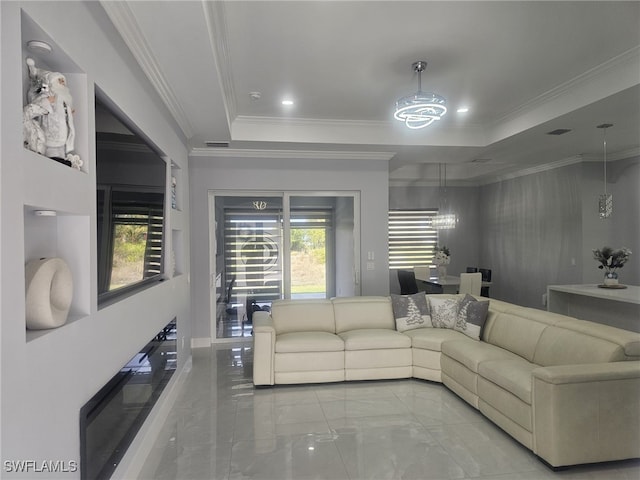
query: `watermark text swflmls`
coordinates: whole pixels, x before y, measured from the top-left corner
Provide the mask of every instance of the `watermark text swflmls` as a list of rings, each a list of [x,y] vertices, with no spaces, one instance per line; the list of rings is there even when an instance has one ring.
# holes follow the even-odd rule
[[[3,463],[3,468],[5,472],[10,473],[63,473],[76,472],[79,466],[77,461],[73,460],[40,460],[42,461],[25,459],[23,460],[5,460]]]

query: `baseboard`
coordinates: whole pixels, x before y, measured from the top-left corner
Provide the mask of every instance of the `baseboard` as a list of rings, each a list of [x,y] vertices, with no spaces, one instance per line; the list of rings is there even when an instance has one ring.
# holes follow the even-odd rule
[[[192,367],[192,357],[189,357],[182,368],[175,374],[163,392],[118,465],[111,477],[112,480],[126,480],[140,477],[142,469],[158,438],[171,410],[174,405],[181,388]]]

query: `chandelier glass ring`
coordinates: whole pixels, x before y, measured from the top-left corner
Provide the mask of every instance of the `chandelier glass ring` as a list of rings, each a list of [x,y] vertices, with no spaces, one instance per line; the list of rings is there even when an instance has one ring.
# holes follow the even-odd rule
[[[426,69],[427,61],[419,61],[412,64],[412,68],[418,75],[418,90],[416,93],[403,97],[396,101],[396,110],[393,117],[398,120],[403,121],[408,128],[413,129],[418,129],[423,128],[442,118],[447,111],[445,98],[437,94],[429,92],[423,92],[421,88],[421,73]]]

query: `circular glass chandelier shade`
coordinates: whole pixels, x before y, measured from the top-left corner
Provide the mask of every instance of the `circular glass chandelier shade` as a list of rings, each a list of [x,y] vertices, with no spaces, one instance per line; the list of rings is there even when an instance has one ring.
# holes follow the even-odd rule
[[[397,120],[403,121],[408,128],[413,129],[418,129],[423,128],[442,118],[447,111],[445,98],[434,93],[426,93],[421,90],[421,73],[426,69],[427,61],[419,61],[412,64],[412,68],[418,75],[418,91],[414,94],[400,98],[396,103],[396,110],[394,116]]]
[[[417,92],[415,94],[403,97],[396,102],[396,110],[394,116],[397,120],[404,121],[406,126],[411,129],[419,129],[428,126],[435,121],[439,120],[447,113],[446,101],[442,96],[432,93]]]

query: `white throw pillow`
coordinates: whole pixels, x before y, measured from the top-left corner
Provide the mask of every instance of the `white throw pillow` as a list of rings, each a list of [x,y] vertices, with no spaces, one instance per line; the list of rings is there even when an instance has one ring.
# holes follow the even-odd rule
[[[393,310],[396,323],[397,331],[402,332],[418,328],[428,327],[432,327],[431,317],[427,300],[423,291],[412,295],[400,295],[392,294],[391,297]]]
[[[454,329],[458,318],[459,300],[458,298],[447,297],[436,295],[431,295],[429,299],[432,323],[435,328],[443,328]]]

